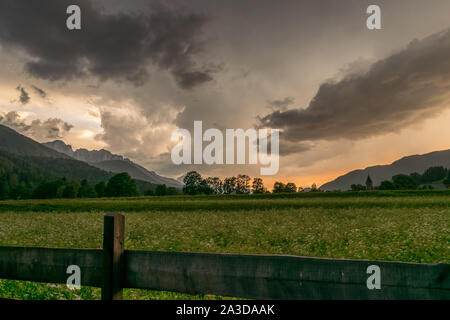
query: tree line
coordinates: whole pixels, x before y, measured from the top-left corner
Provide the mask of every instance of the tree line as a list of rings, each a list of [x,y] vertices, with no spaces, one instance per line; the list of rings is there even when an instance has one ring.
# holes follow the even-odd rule
[[[203,178],[197,171],[192,171],[187,173],[183,180],[184,184],[183,193],[188,195],[207,194],[257,194],[270,193],[264,185],[262,178],[255,177],[252,180],[250,176],[244,174],[240,174],[236,176],[228,177],[224,178],[223,180],[218,177],[211,177]],[[285,184],[281,182],[275,182],[273,188],[272,193],[285,193],[300,192],[304,191],[302,187],[298,188],[292,181]],[[310,191],[319,191],[314,183]]]
[[[92,185],[85,179],[79,181],[62,178],[51,180],[45,180],[38,171],[28,170],[20,170],[16,168],[10,168],[13,170],[0,170],[0,200],[11,199],[33,199],[74,198],[121,197],[140,196],[135,180],[130,177],[128,173],[122,173],[112,176],[107,182],[103,181]],[[203,178],[196,170],[187,173],[183,180],[184,184],[182,191],[178,189],[164,185],[158,185],[151,189],[147,189],[143,194],[147,196],[158,196],[184,194],[188,195],[207,194],[256,194],[271,193],[264,185],[263,179],[257,177],[253,178],[243,174],[222,179],[218,177],[211,177]],[[379,186],[375,187],[369,174],[364,185],[358,184],[351,184],[351,191],[382,190],[405,190],[418,189],[421,185],[421,189],[432,189],[431,183],[440,182],[450,187],[450,170],[441,166],[428,168],[423,174],[415,173],[394,175],[391,180],[382,181]],[[314,185],[307,190],[297,186],[292,182],[285,183],[274,182],[272,193],[289,193],[306,191],[315,192],[322,191]]]
[[[30,198],[35,199],[42,199],[65,198],[69,199],[76,198],[87,198],[110,197],[139,196],[139,193],[135,181],[126,173],[119,173],[110,178],[108,182],[103,181],[91,186],[86,179],[80,181],[69,181],[65,178],[47,181],[43,181],[36,186],[31,195]]]
[[[20,172],[11,171],[3,174],[0,169],[0,200],[13,199],[49,199],[64,198],[68,199],[81,198],[121,197],[140,196],[136,181],[130,177],[128,173],[120,173],[113,176],[107,181],[102,181],[92,185],[85,179],[80,181],[61,178],[46,180],[39,176],[32,177],[20,174]],[[156,196],[181,194],[181,191],[175,188],[164,185],[157,185],[152,189],[148,189],[142,193],[147,196]]]

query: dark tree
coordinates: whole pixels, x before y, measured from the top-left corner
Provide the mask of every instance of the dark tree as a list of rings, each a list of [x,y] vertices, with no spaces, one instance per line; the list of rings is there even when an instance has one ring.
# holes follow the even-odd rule
[[[417,189],[418,186],[416,182],[408,175],[403,174],[399,174],[392,177],[392,180],[397,190],[398,189],[402,189],[406,190],[413,189]]]
[[[57,180],[53,181],[46,181],[39,184],[34,191],[32,197],[35,199],[49,199],[56,198],[57,196],[58,191],[60,187],[64,185],[64,181],[62,180]]]
[[[7,181],[5,176],[1,176],[3,177],[0,177],[0,200],[8,199],[9,197],[10,190],[9,185]]]
[[[98,197],[104,197],[105,195],[106,184],[103,180],[95,185],[95,190],[97,194]]]
[[[183,193],[191,195],[195,195],[201,193],[202,183],[203,180],[201,175],[197,172],[196,171],[192,171],[187,173],[183,180],[184,184],[183,191]]]
[[[92,186],[90,186],[86,179],[85,179],[81,181],[81,187],[79,188],[78,195],[79,198],[93,198],[97,197],[97,194],[95,190]]]
[[[297,188],[295,183],[290,182],[288,183],[287,183],[285,187],[285,191],[283,192],[293,193],[297,192]]]
[[[69,199],[76,198],[78,194],[78,191],[80,187],[79,184],[74,182],[75,183],[68,183],[62,186],[58,189],[57,196],[59,198],[65,198]]]
[[[236,193],[239,194],[249,194],[250,192],[250,177],[247,175],[238,174],[236,181]]]
[[[105,192],[106,197],[118,197],[135,196],[139,195],[136,184],[135,180],[130,177],[128,173],[121,173],[112,177],[109,181],[106,187]]]
[[[422,175],[416,172],[412,173],[411,172],[410,176],[416,183],[418,185],[421,183],[422,179]]]
[[[280,193],[285,192],[285,184],[281,182],[275,182],[273,188],[273,193]]]
[[[219,194],[223,193],[223,183],[220,178],[216,177],[208,177],[205,181],[209,189],[211,189],[213,194]]]
[[[226,177],[223,184],[223,192],[226,194],[231,194],[236,193],[236,177]]]
[[[444,167],[440,166],[436,167],[431,167],[429,168],[423,173],[421,181],[423,183],[430,183],[444,179],[447,175],[447,171]]]
[[[210,195],[215,193],[213,189],[208,182],[208,180],[206,179],[202,179],[198,188],[198,193],[201,194],[205,194]]]
[[[252,188],[252,192],[256,194],[266,193],[267,190],[266,189],[264,186],[263,181],[261,178],[255,178],[253,179]]]
[[[156,196],[160,196],[167,195],[167,186],[164,184],[160,185],[156,185],[158,186],[155,188],[155,194]]]
[[[395,190],[396,188],[396,187],[393,182],[386,180],[384,181],[382,181],[379,187],[379,190]]]

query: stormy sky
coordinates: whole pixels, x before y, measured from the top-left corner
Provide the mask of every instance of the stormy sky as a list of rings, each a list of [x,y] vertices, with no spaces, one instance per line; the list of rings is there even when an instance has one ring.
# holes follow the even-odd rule
[[[450,72],[450,2],[444,0],[346,1],[196,0],[187,1],[51,0],[2,0],[0,7],[0,122],[42,142],[61,139],[77,148],[104,148],[132,159],[151,170],[173,177],[181,175],[193,167],[171,165],[170,161],[171,133],[178,128],[192,129],[194,120],[203,120],[203,128],[245,128],[271,127],[281,129],[279,174],[273,180],[293,181],[300,185],[321,184],[349,170],[391,162],[402,156],[449,148],[450,126],[449,94]],[[259,166],[195,166],[202,174],[223,176],[244,173],[258,176]],[[71,4],[79,5],[82,12],[82,30],[70,31],[66,28],[66,7]],[[382,15],[382,30],[366,29],[366,9],[370,3],[380,5]]]

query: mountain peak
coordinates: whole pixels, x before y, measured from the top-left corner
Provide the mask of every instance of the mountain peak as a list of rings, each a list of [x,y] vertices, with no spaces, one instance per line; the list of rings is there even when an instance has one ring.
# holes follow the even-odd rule
[[[67,144],[60,140],[55,140],[55,141],[43,143],[46,146],[59,152],[67,155],[78,160],[90,163],[95,163],[104,161],[115,160],[124,160],[124,161],[128,160],[122,156],[113,154],[109,151],[104,149],[98,150],[94,150],[90,151],[84,148],[73,150],[72,146]]]
[[[60,140],[54,140],[56,141],[43,143],[43,145],[61,153],[65,154],[71,157],[73,157],[74,152],[72,147],[71,145],[67,145],[64,141]]]
[[[173,179],[160,176],[153,171],[150,171],[143,167],[120,155],[114,154],[109,151],[104,149],[98,150],[88,150],[84,148],[81,148],[74,151],[71,145],[66,144],[60,140],[56,140],[52,142],[42,143],[47,147],[71,157],[77,160],[85,162],[93,166],[108,172],[118,173],[127,172],[132,178],[149,182],[153,184],[166,184],[166,186],[171,187],[182,188],[183,184]]]

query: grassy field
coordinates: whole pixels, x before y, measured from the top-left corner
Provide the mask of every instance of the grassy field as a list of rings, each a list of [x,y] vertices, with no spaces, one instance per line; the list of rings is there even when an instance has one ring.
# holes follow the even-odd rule
[[[0,202],[0,246],[41,246],[75,248],[99,248],[102,244],[103,215],[109,212],[122,212],[126,218],[125,244],[127,249],[165,251],[215,252],[220,253],[285,254],[320,257],[383,260],[426,263],[443,262],[450,264],[450,191],[392,191],[391,192],[329,193],[248,196],[148,197],[120,199],[17,201]],[[100,289],[85,287],[78,291],[68,291],[65,286],[15,281],[0,280],[0,297],[24,299],[99,299]],[[140,290],[125,290],[125,299],[214,299],[220,297],[208,296],[192,296],[175,293]]]

